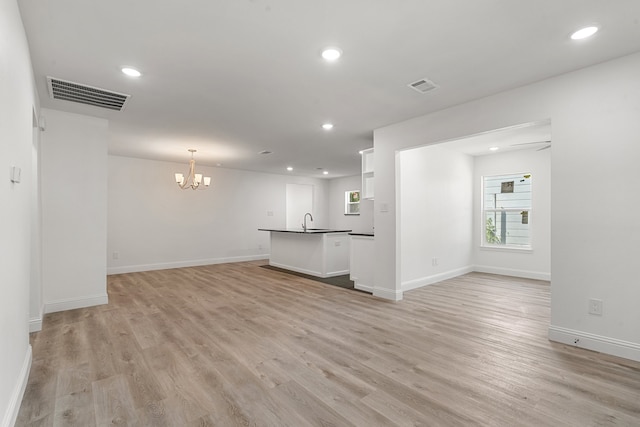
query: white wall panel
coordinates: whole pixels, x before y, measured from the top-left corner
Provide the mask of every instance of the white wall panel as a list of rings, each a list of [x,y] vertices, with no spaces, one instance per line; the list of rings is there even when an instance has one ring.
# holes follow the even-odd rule
[[[42,136],[41,153],[42,188],[43,276],[43,296],[46,312],[57,311],[107,303],[106,282],[107,189],[107,120],[42,108],[42,114],[46,119],[47,127]]]

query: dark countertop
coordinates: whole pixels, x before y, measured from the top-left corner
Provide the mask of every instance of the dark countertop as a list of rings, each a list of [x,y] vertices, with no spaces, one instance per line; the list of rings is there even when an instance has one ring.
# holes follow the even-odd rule
[[[259,231],[282,232],[288,233],[311,234],[339,233],[347,233],[353,230],[347,230],[325,229],[318,229],[308,228],[306,232],[302,229],[264,229],[260,228]]]
[[[350,232],[349,235],[358,236],[363,236],[374,237],[374,233],[373,232],[369,233],[359,232]]]

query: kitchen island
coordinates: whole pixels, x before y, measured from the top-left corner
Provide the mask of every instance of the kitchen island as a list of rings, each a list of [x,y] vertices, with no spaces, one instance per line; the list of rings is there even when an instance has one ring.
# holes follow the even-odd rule
[[[349,238],[348,234],[352,230],[312,229],[258,229],[270,232],[270,252],[269,265],[310,275],[323,278],[349,274]]]

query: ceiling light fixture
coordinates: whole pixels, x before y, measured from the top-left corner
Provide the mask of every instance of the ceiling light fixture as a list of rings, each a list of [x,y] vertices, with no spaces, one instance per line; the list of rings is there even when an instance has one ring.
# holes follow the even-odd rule
[[[490,147],[489,150],[491,151],[495,151],[499,150],[499,147]]]
[[[327,61],[333,62],[334,61],[340,58],[342,54],[342,52],[339,48],[333,47],[326,47],[322,52],[322,57]]]
[[[331,130],[334,126],[334,125],[330,123],[326,123],[322,125],[322,128],[326,130]]]
[[[177,183],[181,189],[185,189],[190,188],[194,190],[198,189],[203,182],[205,187],[209,186],[211,182],[211,177],[204,177],[204,180],[202,174],[195,173],[195,161],[193,157],[197,150],[193,149],[187,149],[191,154],[191,158],[189,162],[189,172],[185,180],[183,173],[175,173],[175,178]]]
[[[571,34],[571,36],[570,36],[572,40],[579,40],[587,38],[595,34],[599,29],[597,26],[589,26],[578,30]]]
[[[324,176],[325,175],[328,175],[330,173],[327,171],[323,171]]]
[[[141,72],[133,68],[127,67],[125,67],[121,69],[122,72],[127,75],[133,77],[139,77],[141,76]]]
[[[286,168],[288,172],[289,171],[293,171],[293,167],[290,167],[290,166]]]

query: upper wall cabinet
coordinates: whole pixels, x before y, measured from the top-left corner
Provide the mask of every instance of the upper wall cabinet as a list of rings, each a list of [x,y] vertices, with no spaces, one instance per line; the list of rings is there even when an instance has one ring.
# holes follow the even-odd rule
[[[374,149],[373,148],[362,151],[362,192],[361,199],[374,199]]]

